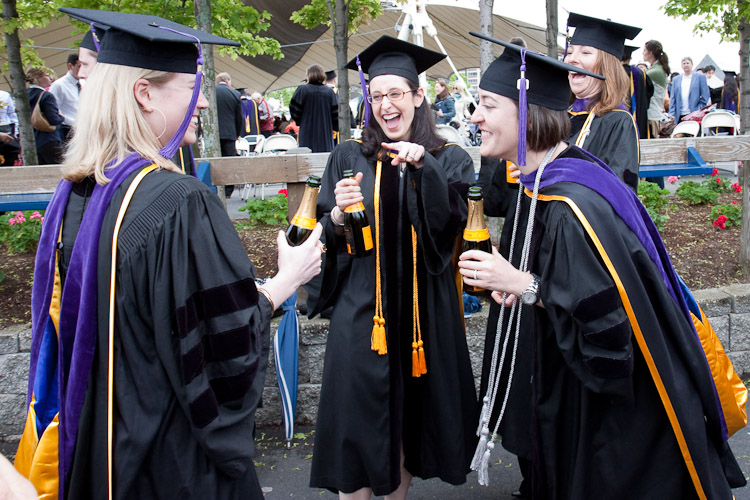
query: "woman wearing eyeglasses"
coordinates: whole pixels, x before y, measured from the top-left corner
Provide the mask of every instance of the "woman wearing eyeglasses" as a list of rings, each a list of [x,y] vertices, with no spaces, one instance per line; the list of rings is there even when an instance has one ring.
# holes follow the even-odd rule
[[[311,315],[333,305],[326,351],[310,486],[328,488],[346,499],[370,499],[372,494],[392,499],[405,498],[412,477],[435,478],[454,484],[464,483],[475,444],[477,401],[461,312],[461,299],[452,258],[467,216],[465,197],[467,185],[475,180],[472,160],[461,148],[445,144],[438,136],[430,107],[418,82],[418,74],[441,60],[445,56],[390,37],[383,37],[358,56],[362,69],[370,74],[368,103],[372,112],[361,141],[347,141],[333,150],[324,174],[318,202],[318,214],[324,229],[327,250],[319,297],[311,305]],[[356,259],[348,254],[344,231],[344,211],[356,203],[364,204],[372,235],[372,255]],[[356,177],[343,179],[343,171],[353,169]],[[357,67],[355,58],[347,67]]]

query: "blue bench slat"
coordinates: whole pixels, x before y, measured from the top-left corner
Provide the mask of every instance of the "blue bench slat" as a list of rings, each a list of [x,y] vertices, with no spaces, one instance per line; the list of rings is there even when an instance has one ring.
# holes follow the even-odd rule
[[[700,175],[711,174],[713,170],[712,166],[707,165],[700,155],[695,147],[687,147],[687,162],[678,164],[667,164],[643,166],[639,167],[639,177],[659,177],[675,175]]]
[[[32,194],[4,194],[0,195],[0,211],[13,211],[36,210],[45,210],[54,193],[34,193]]]

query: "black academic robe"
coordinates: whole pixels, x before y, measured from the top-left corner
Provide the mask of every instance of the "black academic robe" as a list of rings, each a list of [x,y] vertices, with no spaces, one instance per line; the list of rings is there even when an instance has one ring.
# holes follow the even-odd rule
[[[583,143],[579,143],[580,135],[589,115],[588,111],[575,112],[569,111],[571,118],[571,130],[567,142],[577,145],[589,152],[609,166],[623,182],[636,192],[639,178],[639,145],[638,132],[632,116],[629,112],[623,109],[615,109],[601,116],[595,116],[591,122],[590,132]]]
[[[415,476],[425,478],[438,477],[451,484],[464,484],[476,443],[477,402],[452,258],[467,216],[464,190],[474,177],[472,160],[459,146],[447,145],[433,155],[427,152],[423,169],[408,168],[402,173],[387,160],[383,166],[381,188],[381,266],[388,352],[385,356],[370,349],[376,298],[376,254],[355,260],[348,255],[342,231],[333,224],[328,214],[335,204],[334,188],[346,168],[364,174],[361,186],[368,217],[375,238],[374,188],[376,164],[361,154],[359,142],[347,141],[333,151],[325,171],[318,201],[318,214],[324,227],[327,250],[321,293],[313,313],[333,304],[327,344],[310,486],[350,492],[370,486],[376,496],[393,492],[400,484],[400,449],[403,442],[406,469]],[[418,242],[417,259],[419,315],[428,373],[417,378],[411,376],[413,312],[411,225],[415,228]]]
[[[710,371],[695,333],[666,288],[659,273],[637,237],[599,194],[579,184],[564,182],[540,189],[531,248],[530,270],[540,276],[540,299],[545,307],[534,307],[530,326],[520,331],[531,338],[531,357],[516,362],[531,364],[531,441],[534,497],[554,500],[592,498],[622,499],[643,498],[696,499],[696,482],[709,499],[732,499],[730,487],[745,483],[729,447],[721,439]],[[649,350],[642,350],[616,284],[575,212],[566,202],[544,196],[572,198],[587,219],[619,277]],[[656,386],[663,386],[681,430],[678,438]],[[694,484],[677,442],[683,440],[698,478]],[[660,380],[653,379],[645,362],[646,353],[660,372]],[[571,147],[563,155],[587,160],[585,153]]]
[[[641,69],[634,65],[623,64],[623,68],[628,76],[629,84],[626,106],[633,115],[640,139],[648,139],[648,118],[647,113],[654,90],[653,82]],[[635,94],[635,109],[633,109],[633,94]]]
[[[308,147],[314,152],[331,152],[334,146],[333,130],[338,131],[338,99],[331,88],[323,84],[314,84],[308,83],[297,88],[290,102],[290,113],[293,120],[299,125],[298,141],[299,147]]]
[[[269,345],[270,304],[254,287],[255,270],[216,195],[194,177],[164,171],[148,173],[134,194],[119,232],[115,302],[114,449],[114,498],[235,499],[263,499],[253,465],[254,414],[262,395]],[[90,380],[82,411],[67,495],[68,499],[107,499],[107,375],[109,275],[113,228],[125,192],[133,175],[117,189],[103,221],[99,249],[98,338]],[[67,206],[64,227],[74,220],[83,202],[80,195],[72,194]]]

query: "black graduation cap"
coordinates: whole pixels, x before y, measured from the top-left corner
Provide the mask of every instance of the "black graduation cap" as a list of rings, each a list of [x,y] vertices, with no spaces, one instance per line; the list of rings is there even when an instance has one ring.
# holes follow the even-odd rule
[[[387,35],[381,37],[348,63],[345,68],[358,70],[357,58],[361,63],[362,71],[368,74],[370,80],[381,75],[394,75],[401,76],[416,84],[420,81],[417,76],[448,56]]]
[[[620,59],[623,53],[625,39],[634,39],[640,33],[641,28],[634,27],[571,12],[566,25],[577,28],[576,29],[568,45],[578,45],[591,46],[609,53]]]
[[[471,35],[487,40],[505,47],[503,53],[493,61],[484,73],[479,84],[480,89],[519,101],[518,127],[519,133],[517,165],[526,165],[526,103],[538,105],[554,110],[566,110],[570,101],[570,89],[568,79],[569,71],[590,76],[604,80],[602,76],[562,62],[542,54],[526,49],[521,46],[502,41],[476,32],[470,32]]]
[[[326,71],[325,74],[326,81],[330,81],[337,77],[335,70],[329,70],[331,71]]]
[[[239,43],[194,29],[157,16],[87,9],[62,8],[58,10],[87,23],[95,23],[109,27],[100,47],[97,62],[163,71],[185,73],[196,73],[197,61],[199,54],[194,44],[199,43],[239,46]]]
[[[525,59],[526,99],[528,103],[539,105],[555,110],[563,110],[568,108],[570,101],[570,90],[568,78],[568,73],[573,72],[590,76],[604,80],[603,76],[584,70],[579,67],[567,64],[558,60],[522,47],[475,32],[470,32],[471,35],[487,40],[505,47],[504,51],[498,58],[494,60],[484,73],[479,84],[479,88],[519,101],[519,80],[522,62],[520,51],[524,50]]]
[[[81,42],[81,47],[95,52],[99,52],[99,46],[106,32],[104,28],[93,26],[86,32]]]
[[[624,47],[621,59],[624,61],[632,58],[632,54],[635,50],[639,48],[638,46],[629,45],[625,44]]]

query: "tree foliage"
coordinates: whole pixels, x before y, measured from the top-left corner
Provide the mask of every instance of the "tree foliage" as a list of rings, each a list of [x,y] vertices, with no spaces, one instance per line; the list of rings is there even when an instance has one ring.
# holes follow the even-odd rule
[[[311,0],[310,4],[303,7],[299,10],[292,13],[290,19],[308,29],[312,29],[320,25],[332,26],[332,21],[336,7],[337,0],[330,0],[330,10],[327,0]],[[349,14],[349,19],[348,34],[350,35],[356,32],[360,26],[369,22],[382,13],[382,8],[379,0],[346,0],[343,4],[348,4]]]
[[[16,7],[19,18],[4,19],[0,26],[1,34],[12,33],[15,29],[22,30],[45,25],[58,14],[56,0],[17,0]],[[24,67],[32,65],[43,66],[44,62],[33,47],[34,41],[30,39],[21,39],[21,56]],[[4,36],[0,36],[0,72],[5,76],[9,68]]]
[[[195,12],[193,1],[183,0],[167,0],[156,2],[152,0],[17,0],[18,20],[2,23],[3,32],[10,32],[15,28],[22,30],[46,26],[51,20],[63,16],[57,9],[62,6],[75,8],[102,9],[126,12],[157,15],[195,28]],[[280,59],[283,55],[278,41],[257,35],[270,27],[270,14],[266,11],[260,12],[254,8],[243,4],[241,0],[212,0],[212,33],[240,42],[240,47],[217,46],[219,53],[236,59],[240,55],[254,56],[264,54]],[[33,48],[33,40],[22,39],[22,55],[24,66],[45,64]],[[0,72],[6,73],[8,66],[7,60],[0,55]],[[73,21],[83,33],[87,28],[86,24]],[[3,41],[0,37],[0,54],[6,53]]]
[[[282,55],[278,41],[255,34],[267,30],[270,25],[270,15],[267,11],[260,12],[254,8],[243,4],[241,0],[211,0],[212,28],[214,34],[240,42],[241,47],[217,47],[220,54],[236,58],[239,54],[252,56],[267,54],[279,59]],[[157,15],[192,27],[196,26],[195,19],[195,8],[192,1],[184,0],[167,0],[156,2],[152,0],[63,0],[66,7],[94,9],[106,9],[115,11]],[[58,3],[62,5],[62,0],[57,0]]]
[[[662,8],[667,14],[673,17],[679,17],[685,20],[692,16],[701,16],[694,27],[694,32],[712,32],[719,33],[724,41],[737,41],[739,20],[743,18],[750,19],[750,2],[739,0],[668,0]]]

